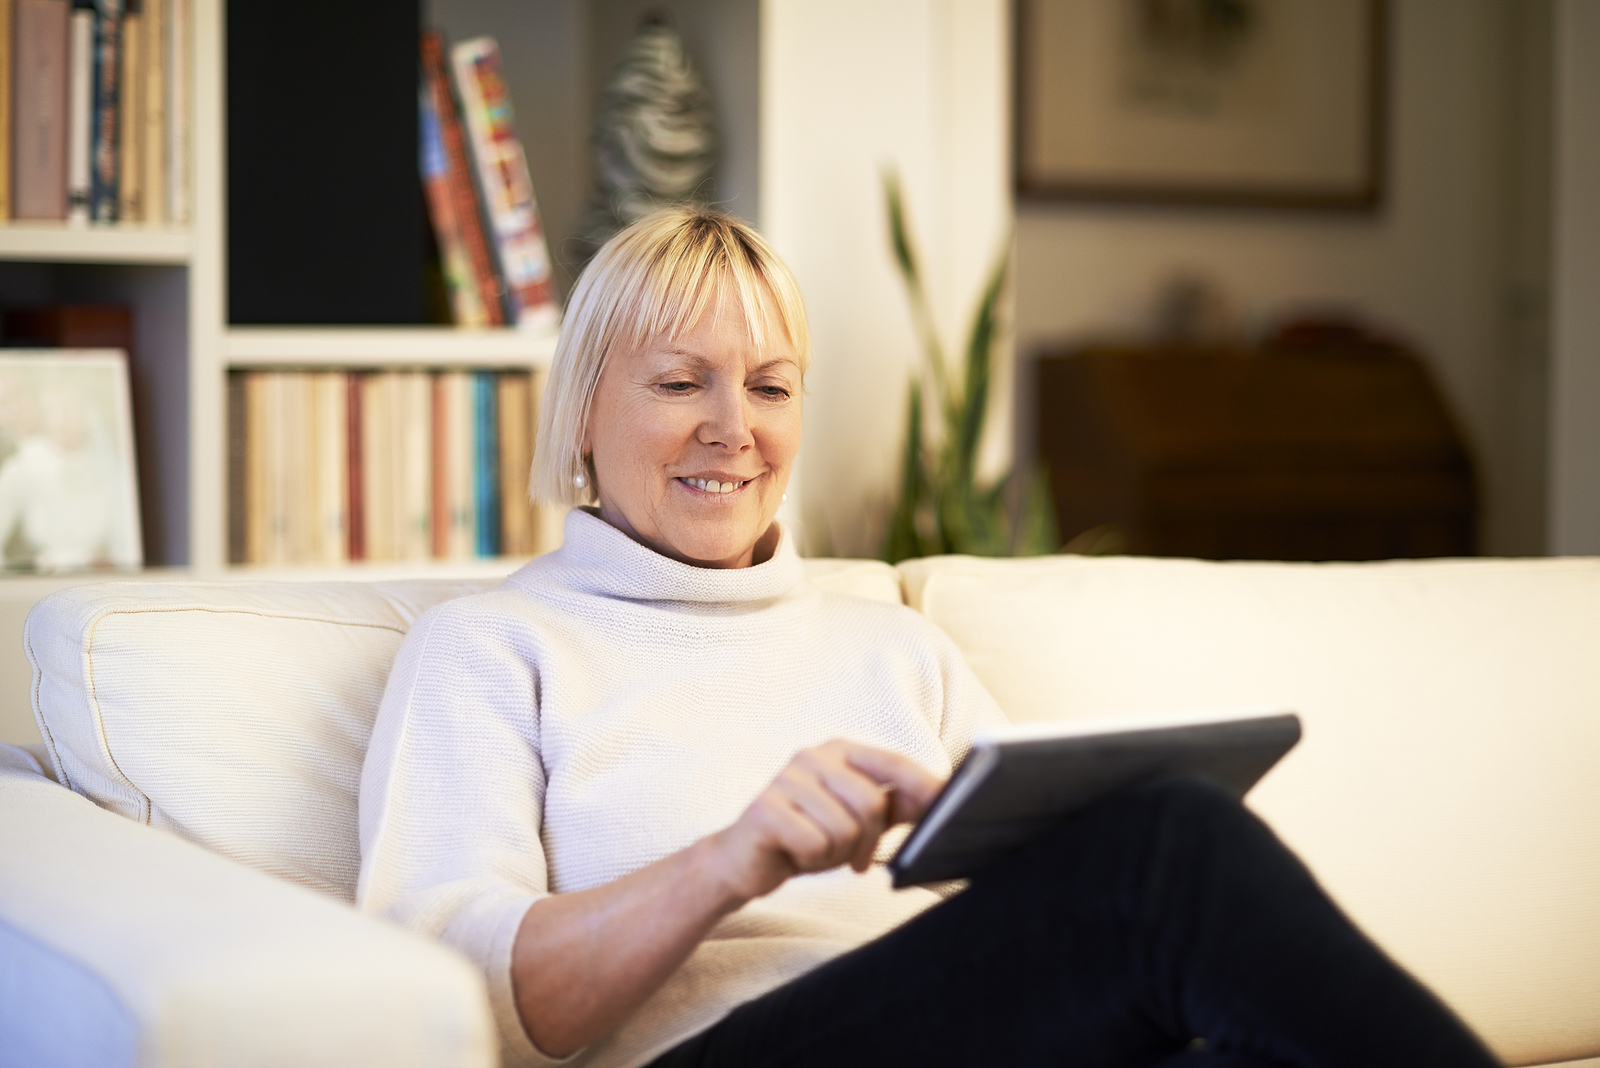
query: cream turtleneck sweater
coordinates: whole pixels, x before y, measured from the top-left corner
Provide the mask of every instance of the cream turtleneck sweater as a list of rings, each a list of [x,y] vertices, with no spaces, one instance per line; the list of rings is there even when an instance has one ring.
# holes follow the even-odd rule
[[[439,605],[416,622],[398,654],[371,738],[360,790],[360,907],[454,946],[483,967],[507,1065],[550,1065],[522,1031],[512,997],[510,951],[523,914],[541,897],[605,884],[731,824],[799,749],[839,736],[896,751],[947,775],[977,729],[1002,721],[1001,714],[944,633],[911,609],[823,592],[803,581],[803,567],[786,534],[769,562],[741,570],[702,569],[660,556],[585,511],[572,511],[561,549],[527,564],[496,590]],[[632,1068],[710,1025],[735,1007],[900,924],[939,899],[926,889],[893,891],[882,863],[893,850],[886,838],[873,869],[859,875],[847,868],[797,878],[722,920],[679,970],[619,1030],[573,1057],[586,1068]]]

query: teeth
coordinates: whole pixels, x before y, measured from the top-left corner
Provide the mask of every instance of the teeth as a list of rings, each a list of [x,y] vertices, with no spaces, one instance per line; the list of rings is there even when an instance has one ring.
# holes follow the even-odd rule
[[[725,494],[738,488],[744,483],[738,482],[720,482],[714,479],[688,478],[682,480],[704,492],[719,494]]]

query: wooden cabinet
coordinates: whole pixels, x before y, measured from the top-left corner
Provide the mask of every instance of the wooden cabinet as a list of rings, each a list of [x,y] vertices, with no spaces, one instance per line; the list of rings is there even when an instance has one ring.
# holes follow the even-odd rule
[[[1470,555],[1475,551],[1476,494],[1471,454],[1423,361],[1391,345],[1333,344],[1247,350],[1092,348],[1046,356],[1038,364],[1038,457],[1047,469],[1063,539],[1106,524],[1118,528],[1130,553],[1220,559],[1344,560]]]

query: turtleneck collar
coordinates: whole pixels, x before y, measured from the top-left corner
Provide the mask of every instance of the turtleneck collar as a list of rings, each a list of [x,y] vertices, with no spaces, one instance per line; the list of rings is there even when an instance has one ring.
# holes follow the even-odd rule
[[[639,543],[588,511],[573,507],[565,517],[563,545],[557,551],[527,566],[538,569],[542,561],[556,568],[561,583],[579,591],[623,600],[684,602],[728,606],[771,600],[786,594],[803,580],[804,569],[787,530],[780,529],[780,539],[770,559],[747,568],[702,568],[669,558]]]

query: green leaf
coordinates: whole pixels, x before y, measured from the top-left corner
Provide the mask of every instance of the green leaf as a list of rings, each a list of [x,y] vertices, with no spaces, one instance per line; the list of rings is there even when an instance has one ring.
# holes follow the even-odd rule
[[[909,383],[907,437],[902,455],[899,495],[891,516],[881,555],[891,562],[933,553],[964,553],[993,556],[1054,551],[1059,543],[1046,480],[1038,473],[1021,486],[1014,485],[1014,474],[1006,473],[989,486],[978,486],[976,478],[977,455],[984,428],[992,382],[993,352],[1000,333],[999,308],[1010,277],[1009,241],[1005,242],[988,276],[966,340],[961,381],[949,382],[944,351],[922,282],[900,181],[892,170],[883,174],[892,255],[905,284],[913,321],[923,353],[923,367]],[[926,384],[931,384],[932,398],[925,396]]]

